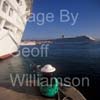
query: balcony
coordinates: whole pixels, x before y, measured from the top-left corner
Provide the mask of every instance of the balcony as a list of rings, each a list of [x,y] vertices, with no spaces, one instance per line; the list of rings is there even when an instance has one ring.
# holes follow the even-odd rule
[[[4,1],[2,8],[3,12],[7,13],[9,5],[8,7],[8,5],[6,1]]]

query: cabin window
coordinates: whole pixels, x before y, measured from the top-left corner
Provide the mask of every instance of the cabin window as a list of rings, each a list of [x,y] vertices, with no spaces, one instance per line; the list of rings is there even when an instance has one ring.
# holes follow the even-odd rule
[[[2,22],[2,21],[1,17],[0,20],[0,26]]]
[[[9,31],[13,32],[14,30],[14,26],[10,23],[6,21],[4,27],[3,28]]]
[[[5,24],[3,28],[7,30],[9,30],[10,27],[10,23],[9,22],[5,22]]]
[[[2,21],[1,17],[0,20],[0,26],[1,28]]]
[[[30,9],[27,7],[26,10],[27,11]]]
[[[11,8],[10,7],[9,16],[13,16],[13,9]]]
[[[19,5],[22,6],[22,1],[20,0],[16,0]]]
[[[4,1],[3,5],[2,8],[3,6],[2,10],[6,13],[8,9],[8,4]]]
[[[20,0],[16,0],[18,4],[20,1]]]
[[[0,6],[1,4],[1,0],[0,1]]]

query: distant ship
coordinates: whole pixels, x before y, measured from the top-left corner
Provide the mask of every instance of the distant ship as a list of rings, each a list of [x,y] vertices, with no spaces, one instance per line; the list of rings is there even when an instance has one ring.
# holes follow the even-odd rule
[[[30,0],[0,0],[0,59],[4,59],[10,56],[18,50],[21,40],[25,27],[26,24],[31,12],[32,8],[32,2],[34,1]]]
[[[81,44],[94,43],[95,41],[95,39],[89,36],[79,36],[75,37],[67,38],[63,35],[62,37],[54,39],[50,39],[38,40],[22,40],[21,44],[19,45],[24,46],[26,46],[31,45],[29,46],[35,45],[48,44],[58,44],[59,46],[59,44],[63,45],[64,43],[64,45],[69,44]]]
[[[89,36],[80,36],[68,38],[65,38],[63,35],[62,38],[52,39],[54,40],[52,40],[54,44],[70,44],[68,43],[73,44],[82,44],[91,43],[95,41],[95,39]]]

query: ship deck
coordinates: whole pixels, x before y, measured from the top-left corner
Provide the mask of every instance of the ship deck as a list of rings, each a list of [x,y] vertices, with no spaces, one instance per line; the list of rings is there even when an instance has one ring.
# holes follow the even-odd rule
[[[32,88],[32,89],[28,89],[27,91],[26,89],[22,89],[21,91],[16,91],[16,90],[8,89],[8,88],[0,87],[0,100],[56,100],[55,98],[47,98],[40,95],[39,92],[37,88],[34,88],[34,89]],[[29,90],[33,91],[33,93],[29,91]],[[33,90],[32,90],[33,89]]]
[[[74,87],[60,88],[60,91],[56,97],[52,98],[43,97],[39,91],[39,88],[37,87],[13,87],[13,88],[10,86],[6,86],[2,85],[2,87],[0,84],[0,100],[63,100],[65,98],[66,98],[65,100],[86,100],[82,94],[76,89]]]

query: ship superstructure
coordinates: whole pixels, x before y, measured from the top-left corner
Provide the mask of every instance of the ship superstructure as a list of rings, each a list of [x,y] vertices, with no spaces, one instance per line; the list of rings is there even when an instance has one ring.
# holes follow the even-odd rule
[[[15,53],[17,51],[20,44],[21,39],[25,28],[26,24],[31,12],[32,8],[32,2],[34,1],[30,0],[0,0],[0,58],[2,59],[7,57],[13,53]]]

